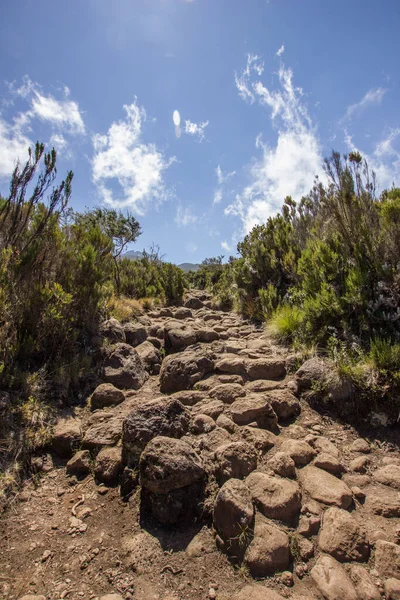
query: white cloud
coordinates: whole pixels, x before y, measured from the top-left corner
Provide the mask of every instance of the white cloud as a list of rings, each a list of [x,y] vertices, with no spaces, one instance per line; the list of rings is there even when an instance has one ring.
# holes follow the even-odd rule
[[[193,136],[197,136],[199,142],[203,141],[205,137],[205,130],[209,124],[209,120],[198,124],[190,121],[191,120],[186,120],[185,123],[185,133]]]
[[[216,169],[216,173],[219,186],[225,183],[236,174],[236,171],[228,172],[224,173],[219,165],[218,165]]]
[[[261,156],[254,157],[248,169],[250,183],[236,197],[234,202],[225,209],[225,213],[241,217],[245,233],[249,232],[255,224],[264,222],[279,210],[286,196],[290,195],[297,201],[311,189],[316,175],[322,174],[322,161],[321,150],[315,127],[312,123],[302,98],[303,94],[302,89],[294,86],[292,71],[282,65],[278,72],[279,88],[275,90],[268,89],[259,81],[252,81],[249,60],[243,73],[249,93],[253,101],[257,99],[259,103],[269,109],[271,121],[278,129],[276,146],[271,147],[263,142],[260,134],[256,139],[256,148],[261,150]],[[242,90],[238,88],[239,94],[243,99]]]
[[[217,188],[214,194],[213,200],[213,204],[218,204],[222,201],[223,197],[223,193],[221,188]]]
[[[189,225],[193,224],[198,221],[198,217],[192,213],[189,207],[183,208],[182,206],[178,206],[176,214],[175,221],[179,227],[185,227]]]
[[[233,246],[226,241],[222,241],[221,244],[222,249],[228,252],[232,251],[233,247]]]
[[[10,124],[1,118],[0,119],[0,178],[9,177],[12,173],[16,165],[17,160],[24,161],[28,158],[28,148],[33,146],[33,142],[21,130],[18,124]]]
[[[174,158],[167,160],[154,144],[145,144],[141,138],[143,124],[146,120],[146,113],[143,107],[139,107],[136,98],[131,105],[124,105],[125,119],[113,122],[105,135],[96,134],[93,138],[94,154],[92,160],[92,178],[104,202],[110,206],[129,209],[139,214],[144,214],[150,203],[158,204],[166,199],[169,195],[164,182],[164,173],[175,160]],[[122,192],[122,197],[116,197],[114,191],[109,187],[112,181],[118,184]]]
[[[369,90],[359,102],[353,104],[348,107],[346,112],[345,119],[350,119],[354,116],[361,113],[370,106],[376,105],[380,104],[384,96],[388,90],[384,88],[379,87],[379,88]]]
[[[285,50],[285,47],[283,43],[281,47],[280,47],[276,53],[276,54],[278,57],[282,56]]]
[[[69,99],[70,91],[66,85],[63,90],[64,99],[58,100],[51,95],[44,94],[39,84],[34,82],[27,76],[24,76],[21,87],[15,87],[15,84],[11,84],[10,89],[13,93],[21,97],[30,103],[30,110],[26,113],[30,119],[37,118],[44,122],[47,122],[60,129],[64,130],[73,135],[85,135],[85,125],[77,102]]]
[[[251,77],[254,72],[259,76],[262,75],[264,68],[264,64],[258,55],[249,54],[248,53],[246,67],[239,76],[235,71],[235,83],[239,93],[239,95],[243,100],[247,101],[251,104],[253,104],[255,100],[255,96],[251,88]]]

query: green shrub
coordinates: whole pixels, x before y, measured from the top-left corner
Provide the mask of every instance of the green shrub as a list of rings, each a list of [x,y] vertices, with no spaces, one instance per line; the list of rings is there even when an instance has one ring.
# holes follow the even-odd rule
[[[287,344],[293,342],[295,338],[301,337],[301,333],[304,323],[305,315],[303,310],[296,306],[284,305],[279,307],[271,316],[267,323],[268,329],[275,339],[279,342]]]

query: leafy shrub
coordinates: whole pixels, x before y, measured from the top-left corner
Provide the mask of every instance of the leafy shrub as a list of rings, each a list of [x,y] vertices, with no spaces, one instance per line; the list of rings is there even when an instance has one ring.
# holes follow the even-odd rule
[[[268,329],[275,339],[280,342],[285,344],[293,342],[296,337],[300,337],[305,317],[304,312],[300,307],[283,304],[274,312],[268,321]]]

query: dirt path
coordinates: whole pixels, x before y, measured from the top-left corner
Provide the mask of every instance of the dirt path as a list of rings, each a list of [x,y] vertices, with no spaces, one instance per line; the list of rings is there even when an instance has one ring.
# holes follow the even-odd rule
[[[211,311],[207,297],[194,294],[190,310],[162,310],[141,321],[148,341],[136,347],[151,375],[138,390],[125,391],[123,401],[99,410],[80,409],[57,430],[51,451],[36,459],[39,474],[27,482],[18,499],[0,521],[0,598],[16,600],[30,594],[50,600],[100,599],[107,594],[119,594],[116,598],[146,600],[248,600],[306,599],[349,600],[400,597],[393,594],[400,577],[400,455],[395,447],[373,439],[363,440],[356,431],[314,411],[305,401],[296,399],[296,376],[288,374],[292,358],[285,350],[274,346],[264,332],[234,314]],[[142,488],[137,487],[122,501],[119,486],[122,424],[128,415],[160,396],[159,362],[165,354],[157,350],[165,341],[170,354],[183,360],[178,368],[169,357],[162,362],[161,387],[177,387],[163,398],[165,403],[170,395],[182,402],[191,420],[188,432],[182,437],[198,454],[206,472],[208,484],[203,514],[195,511],[189,521],[181,516],[168,527],[141,509]],[[215,522],[221,550],[217,548],[211,514],[217,491],[230,477],[242,479],[257,510],[241,560],[230,561],[225,553],[228,549],[219,516]],[[92,461],[99,450],[106,449],[104,461],[90,462],[90,472],[80,478],[66,473],[67,456],[61,458],[56,450],[67,447],[77,451],[90,450]],[[190,359],[200,371],[190,371],[192,390],[185,391],[179,381],[187,379]],[[212,361],[212,368],[202,374],[198,361],[205,356]],[[236,496],[225,510],[244,510]],[[236,443],[234,457],[224,447]],[[271,414],[277,415],[278,424],[270,427]],[[137,335],[138,326],[128,334]]]

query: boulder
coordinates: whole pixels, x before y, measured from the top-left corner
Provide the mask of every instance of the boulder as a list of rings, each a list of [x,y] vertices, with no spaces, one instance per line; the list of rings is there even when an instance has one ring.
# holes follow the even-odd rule
[[[313,463],[313,465],[324,470],[336,475],[340,474],[344,471],[344,467],[342,463],[335,457],[330,454],[322,453],[318,454]]]
[[[360,455],[362,456],[358,456],[349,462],[349,470],[352,471],[360,473],[366,473],[371,463],[371,461],[370,457],[365,455]]]
[[[297,474],[302,487],[313,499],[328,505],[335,505],[341,508],[347,509],[352,504],[352,495],[351,491],[346,484],[329,473],[323,470],[313,466],[306,466]]]
[[[375,568],[382,577],[388,578],[392,577],[400,579],[400,546],[394,543],[382,540],[377,540],[375,546]]]
[[[124,325],[124,330],[127,343],[134,347],[135,347],[144,342],[148,338],[146,327],[139,323],[134,323],[130,322],[125,324]]]
[[[136,346],[136,350],[147,372],[153,375],[157,375],[160,371],[160,368],[162,360],[161,355],[157,348],[149,341],[146,341]]]
[[[103,383],[98,386],[94,391],[90,399],[90,406],[91,410],[103,409],[105,407],[114,406],[119,404],[124,401],[125,397],[123,392],[110,383]]]
[[[274,519],[290,524],[299,514],[301,507],[301,493],[297,483],[275,476],[271,476],[261,472],[253,472],[246,478],[245,482],[250,491],[257,509],[267,518]]]
[[[272,574],[286,570],[289,565],[290,556],[288,535],[283,531],[277,527],[267,522],[257,515],[254,531],[254,537],[247,549],[245,556],[244,561],[250,572],[253,577],[265,577]]]
[[[218,385],[209,391],[209,396],[216,399],[220,400],[226,404],[231,404],[238,398],[245,396],[246,394],[244,387],[236,383],[227,383]]]
[[[226,355],[225,357],[217,361],[215,366],[217,371],[224,373],[240,375],[244,375],[246,373],[245,360],[241,357],[234,355]]]
[[[68,462],[66,466],[66,471],[68,475],[73,476],[82,477],[87,475],[90,473],[92,462],[90,452],[87,450],[81,450],[76,453]]]
[[[322,551],[328,553],[340,562],[356,561],[361,562],[368,561],[370,550],[365,531],[358,523],[355,516],[344,510],[335,507],[331,507],[324,513],[322,526],[319,537],[319,546]]]
[[[237,557],[243,555],[252,538],[254,523],[254,509],[251,495],[247,487],[241,480],[235,479],[229,479],[222,487],[218,493],[215,501],[213,513],[213,521],[215,529],[217,533],[223,542],[223,547],[226,552]]]
[[[206,395],[204,391],[192,390],[185,390],[174,393],[171,397],[180,401],[183,405],[188,406],[194,406],[199,402],[205,399]]]
[[[154,438],[158,436],[163,436],[173,438],[180,438],[188,432],[191,416],[189,410],[175,398],[171,398],[165,399],[161,397],[157,399],[135,407],[126,417],[123,423],[122,439],[123,453],[123,463],[129,466],[134,466],[138,464],[141,453],[149,442]]]
[[[183,306],[187,308],[196,310],[201,308],[204,306],[202,301],[197,297],[192,296],[194,297],[189,297],[185,302]]]
[[[371,448],[369,443],[365,440],[361,438],[358,438],[351,444],[350,449],[353,452],[367,454],[371,452]]]
[[[297,440],[293,439],[291,440],[287,440],[282,443],[280,447],[280,451],[288,453],[294,461],[297,467],[307,465],[314,457],[316,453],[314,449],[306,442],[303,440]]]
[[[300,404],[294,395],[287,389],[277,389],[267,392],[268,399],[277,416],[280,421],[285,421],[300,414]]]
[[[310,573],[312,579],[325,600],[359,600],[355,589],[350,578],[342,565],[330,556],[322,555],[318,559],[315,565],[312,569]]]
[[[176,351],[181,350],[196,343],[197,339],[196,332],[190,327],[186,327],[176,326],[173,324],[170,326],[165,326],[165,333],[164,342],[166,350],[171,350]]]
[[[119,442],[122,432],[122,417],[116,417],[90,426],[86,431],[82,441],[82,447],[95,450],[100,449],[104,446],[114,446]]]
[[[290,455],[286,452],[279,451],[270,459],[269,459],[267,464],[269,468],[273,470],[276,474],[282,477],[289,478],[296,478],[296,466],[294,461]]]
[[[271,380],[283,378],[286,374],[286,370],[285,361],[277,359],[260,358],[254,360],[248,361],[246,365],[247,376],[252,380],[258,380],[262,379]]]
[[[240,433],[244,440],[254,446],[256,450],[264,454],[270,450],[275,445],[277,438],[273,433],[267,430],[263,430],[256,427],[245,426],[240,428]]]
[[[352,565],[350,569],[351,578],[354,584],[357,593],[357,597],[361,600],[381,600],[381,595],[378,588],[374,583],[369,573],[366,568],[359,565]]]
[[[388,518],[400,517],[400,493],[390,488],[374,489],[368,492],[366,499],[366,508],[375,514]]]
[[[392,578],[390,578],[385,581],[384,588],[387,600],[400,600],[400,579]]]
[[[104,376],[107,383],[111,383],[119,388],[132,389],[138,390],[144,383],[148,377],[138,354],[134,348],[127,344],[123,343],[117,343],[111,350],[105,362],[104,369]]]
[[[316,382],[320,382],[325,380],[326,370],[326,363],[321,359],[317,357],[312,357],[304,362],[302,366],[301,366],[296,373],[296,380],[299,392],[302,392],[311,389],[315,381]]]
[[[229,412],[233,421],[239,425],[248,425],[251,423],[256,422],[259,427],[272,430],[276,429],[278,419],[267,398],[264,394],[250,394],[243,398],[239,398],[229,406]]]
[[[99,332],[101,336],[107,338],[110,343],[125,342],[125,333],[123,327],[118,320],[114,318],[110,318],[102,323],[99,328]]]
[[[339,451],[337,447],[327,438],[322,436],[312,436],[306,440],[316,451],[320,453],[329,454],[336,458],[339,458]]]
[[[245,442],[230,442],[222,445],[217,448],[215,452],[215,463],[214,468],[217,481],[221,484],[231,478],[239,479],[243,479],[257,467],[257,452],[251,445]]]
[[[216,421],[217,426],[224,429],[231,434],[235,433],[238,427],[237,426],[229,417],[222,413],[223,414],[219,415]]]
[[[52,450],[62,457],[70,457],[80,445],[82,438],[81,423],[79,419],[72,417],[66,417],[58,420],[57,424],[55,426],[52,434],[51,445]]]
[[[173,314],[174,319],[182,320],[190,318],[192,318],[192,312],[189,308],[183,307],[181,307],[176,310]]]
[[[121,447],[104,447],[98,454],[95,461],[94,469],[94,473],[97,480],[108,485],[113,485],[117,483],[122,472],[123,468],[121,456]]]
[[[205,414],[199,414],[195,415],[193,419],[191,426],[191,432],[195,434],[195,435],[200,434],[207,433],[216,428],[216,424],[213,418]]]
[[[171,393],[192,388],[201,379],[215,367],[212,358],[198,350],[188,351],[173,355],[167,356],[163,361],[160,374],[160,389],[162,393]]]
[[[380,483],[400,490],[400,465],[391,464],[386,466],[379,468],[374,472],[373,477],[374,480]]]
[[[224,404],[220,400],[214,399],[206,398],[201,401],[192,408],[192,414],[199,414],[201,413],[210,416],[214,420],[218,418],[218,416],[224,412]]]
[[[214,329],[208,328],[204,328],[197,330],[196,334],[197,340],[198,341],[204,343],[210,343],[215,341],[219,339],[219,335]]]
[[[177,439],[159,436],[151,440],[147,445],[140,458],[140,478],[142,486],[155,494],[160,494],[164,495],[173,490],[183,488],[203,478],[205,474],[201,459],[191,447],[184,441]]]

